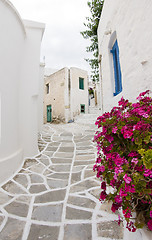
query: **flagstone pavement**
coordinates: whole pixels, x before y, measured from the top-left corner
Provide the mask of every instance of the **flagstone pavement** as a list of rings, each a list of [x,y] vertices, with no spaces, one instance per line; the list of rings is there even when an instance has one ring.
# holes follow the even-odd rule
[[[96,149],[92,141],[95,130],[91,125],[85,124],[81,125],[76,123],[68,124],[48,124],[44,125],[42,133],[39,134],[39,142],[38,144],[40,153],[37,156],[26,159],[22,167],[17,174],[4,185],[0,189],[0,240],[91,240],[100,240],[123,239],[123,228],[119,226],[114,220],[118,219],[117,215],[111,212],[109,204],[103,204],[99,201],[100,187],[100,183],[92,169],[95,159]]]

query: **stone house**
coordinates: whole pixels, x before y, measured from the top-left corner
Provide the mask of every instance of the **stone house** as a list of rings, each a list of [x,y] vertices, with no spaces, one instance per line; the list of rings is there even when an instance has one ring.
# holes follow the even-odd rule
[[[55,119],[57,119],[60,121],[67,122],[74,119],[75,117],[81,113],[88,113],[88,75],[86,71],[78,68],[73,67],[69,69],[65,67],[65,68],[59,70],[55,72],[49,76],[46,76],[44,80],[44,123],[49,122],[50,122]]]
[[[126,1],[118,0],[105,0],[98,29],[99,63],[100,61],[100,78],[101,100],[101,104],[102,112],[109,111],[114,106],[115,106],[122,96],[128,99],[133,102],[140,92],[152,88],[152,56],[152,31],[151,27],[152,17],[152,0],[146,0],[141,1],[135,0],[124,0]]]
[[[44,24],[26,20],[23,21],[13,5],[7,0],[0,0],[0,24],[1,34],[0,43],[1,49],[0,60],[1,64],[0,79],[0,184],[16,172],[23,162],[23,158],[35,155],[38,153],[37,140],[37,135],[43,123],[41,116],[43,115],[43,94],[42,96],[43,88],[43,78],[44,65],[40,63],[40,46],[45,26]]]

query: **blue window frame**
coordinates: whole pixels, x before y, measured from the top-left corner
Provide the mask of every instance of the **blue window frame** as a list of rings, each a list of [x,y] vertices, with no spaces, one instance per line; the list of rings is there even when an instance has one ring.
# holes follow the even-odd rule
[[[119,59],[119,49],[117,40],[116,40],[113,46],[111,51],[110,52],[112,53],[113,57],[114,70],[115,82],[115,92],[112,94],[115,96],[119,94],[122,90],[122,84],[121,71]]]

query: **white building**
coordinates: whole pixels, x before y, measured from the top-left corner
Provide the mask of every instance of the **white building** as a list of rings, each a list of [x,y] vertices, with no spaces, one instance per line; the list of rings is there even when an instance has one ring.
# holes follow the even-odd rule
[[[94,108],[96,107],[100,108],[101,104],[100,97],[100,82],[89,82],[89,90],[90,88],[93,92],[93,95],[92,93],[90,94],[89,95],[89,107],[92,108],[90,107]]]
[[[0,0],[0,27],[1,31],[0,44],[1,48],[0,61],[1,65],[0,78],[0,182],[5,181],[10,176],[19,168],[23,161],[23,157],[35,155],[38,151],[37,146],[37,137],[38,129],[40,129],[42,124],[42,118],[38,120],[38,116],[42,115],[43,110],[43,106],[39,107],[38,104],[44,100],[41,94],[43,86],[43,66],[39,63],[40,55],[40,47],[45,25],[44,24],[30,21],[23,21],[12,4],[7,0]]]
[[[87,71],[77,68],[73,67],[69,69],[65,67],[66,68],[64,68],[53,73],[49,76],[46,76],[44,82],[44,123],[49,122],[50,122],[55,118],[56,118],[62,121],[67,122],[74,119],[75,117],[81,113],[88,113],[88,76]]]
[[[127,98],[133,102],[139,93],[147,89],[152,89],[152,31],[151,27],[152,17],[152,0],[124,0],[126,1],[118,0],[105,0],[101,17],[98,30],[99,52],[100,69],[101,91],[101,106],[103,112],[108,111],[114,106],[115,106],[121,97]]]
[[[126,1],[118,0],[105,0],[98,29],[98,41],[99,51],[101,95],[102,103],[101,101],[102,112],[110,111],[113,106],[116,106],[122,96],[127,99],[134,102],[139,93],[148,89],[152,89],[152,30],[151,26],[152,18],[152,0],[124,0]],[[152,235],[151,231],[143,230],[138,230],[134,233],[129,232],[128,230],[124,229],[124,240],[148,240],[152,239]]]

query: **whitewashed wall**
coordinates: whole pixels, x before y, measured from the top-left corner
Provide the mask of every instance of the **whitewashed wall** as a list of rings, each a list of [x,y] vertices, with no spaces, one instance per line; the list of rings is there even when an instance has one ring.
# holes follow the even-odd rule
[[[151,32],[152,12],[152,0],[141,0],[143,1],[135,0],[124,0],[126,1],[118,0],[105,0],[98,30],[99,48],[99,57],[101,60],[101,69],[100,67],[101,75],[100,77],[103,96],[101,105],[103,105],[103,112],[110,110],[115,104],[116,106],[118,101],[122,96],[131,100],[131,101],[135,101],[135,99],[140,92],[152,88],[152,79],[151,81],[152,73],[151,71],[152,67],[152,36]],[[116,33],[119,49],[120,63],[122,75],[122,84],[123,92],[114,97],[113,95],[114,89],[114,79],[112,61],[112,56],[110,53],[110,49]]]
[[[1,117],[0,121],[1,129],[0,155],[0,182],[6,178],[21,164],[23,155],[23,150],[21,147],[19,135],[19,127],[18,129],[19,121],[19,104],[18,106],[19,98],[19,89],[21,74],[20,70],[23,57],[23,50],[25,38],[25,29],[23,24],[15,9],[11,6],[9,2],[5,1],[0,1],[0,27],[1,31],[0,44],[1,48],[0,61],[1,68],[0,75],[0,85],[1,107]]]
[[[80,106],[81,104],[85,104],[85,113],[88,113],[88,76],[87,71],[77,68],[73,68],[75,67],[71,68],[70,69],[70,78],[71,92],[70,97],[71,115],[71,119],[72,119],[79,114],[80,114]],[[79,88],[79,77],[84,78],[84,90],[80,89]]]
[[[152,0],[124,0],[126,1],[118,0],[105,0],[105,1],[98,29],[99,51],[99,59],[101,60],[100,67],[100,79],[102,99],[101,105],[103,112],[111,110],[113,106],[117,105],[118,101],[122,96],[134,102],[139,93],[147,89],[152,89],[152,32],[151,28],[152,16]],[[122,87],[123,89],[121,93],[114,97],[113,95],[114,89],[114,81],[112,61],[112,56],[109,51],[116,36],[119,48],[119,53],[122,78]],[[132,233],[125,229],[124,234],[124,240],[148,240],[152,239],[152,233],[145,229]]]
[[[24,57],[22,66],[22,70],[20,90],[20,136],[23,148],[24,148],[24,156],[32,156],[38,153],[37,141],[38,127],[38,123],[39,121],[37,116],[39,111],[38,108],[38,96],[40,91],[39,87],[40,85],[39,75],[40,53],[40,47],[44,29],[44,24],[31,21],[24,20],[24,24],[26,29],[26,36],[24,48]]]
[[[4,182],[11,175],[19,168],[23,161],[23,157],[27,156],[30,154],[36,154],[37,150],[36,145],[37,139],[36,135],[38,130],[37,125],[37,116],[33,114],[37,111],[36,98],[38,91],[34,91],[35,85],[38,90],[39,66],[40,45],[42,36],[42,28],[36,29],[35,31],[35,25],[31,23],[32,27],[31,33],[27,28],[27,24],[25,27],[22,20],[12,4],[6,0],[0,0],[0,27],[1,31],[0,44],[1,48],[0,61],[1,68],[0,75],[0,117],[0,171],[0,183]],[[34,138],[30,139],[30,135],[34,134]],[[40,25],[44,29],[44,25]]]
[[[39,86],[38,101],[38,107],[37,105],[38,109],[38,131],[40,132],[42,131],[43,121],[43,102],[44,86],[44,69],[45,65],[44,63],[40,63],[39,74]]]

